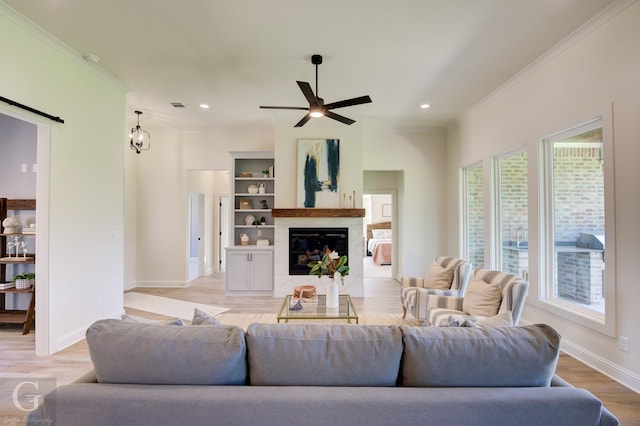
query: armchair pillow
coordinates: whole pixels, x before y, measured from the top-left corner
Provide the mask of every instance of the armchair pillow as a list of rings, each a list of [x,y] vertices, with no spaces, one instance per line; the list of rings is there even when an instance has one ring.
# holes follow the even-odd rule
[[[469,318],[464,320],[459,326],[466,327],[510,327],[514,326],[513,319],[511,311],[505,311],[494,316],[478,319],[478,320]]]
[[[454,268],[445,268],[433,261],[426,275],[424,284],[425,288],[438,289],[446,290],[451,288],[454,272]]]
[[[487,283],[482,280],[474,280],[470,282],[463,301],[463,312],[471,316],[490,317],[497,314],[502,300],[502,291],[497,285]]]

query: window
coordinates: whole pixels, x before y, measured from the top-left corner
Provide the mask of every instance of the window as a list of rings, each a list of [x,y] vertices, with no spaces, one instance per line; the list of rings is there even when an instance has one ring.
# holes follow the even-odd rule
[[[609,335],[613,335],[615,314],[614,308],[613,225],[613,181],[609,176],[613,150],[608,117],[604,116],[541,140],[544,157],[543,185],[544,191],[544,240],[541,245],[544,261],[541,288],[541,300],[561,314]],[[610,259],[610,268],[604,267]]]
[[[498,269],[528,279],[529,272],[528,227],[528,188],[527,165],[527,153],[521,149],[494,159],[494,176],[496,176],[496,215],[499,222],[496,228],[499,232],[497,239],[498,255],[496,256],[499,260]]]
[[[480,268],[484,268],[484,208],[483,185],[483,168],[481,164],[462,169],[463,198],[462,202],[463,220],[463,228],[462,232],[463,242],[463,257],[472,264],[474,269]]]

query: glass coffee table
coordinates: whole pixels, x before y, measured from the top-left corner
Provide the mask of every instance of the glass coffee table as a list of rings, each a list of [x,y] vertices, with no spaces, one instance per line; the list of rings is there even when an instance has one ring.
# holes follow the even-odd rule
[[[335,308],[326,308],[326,295],[321,294],[317,296],[317,301],[313,303],[301,303],[303,310],[294,310],[288,309],[296,302],[292,301],[293,295],[287,295],[284,300],[277,317],[277,322],[280,323],[280,321],[288,322],[291,320],[323,320],[327,319],[336,320],[347,320],[349,324],[353,319],[358,325],[358,315],[351,298],[349,294],[343,294],[339,295],[339,307]]]

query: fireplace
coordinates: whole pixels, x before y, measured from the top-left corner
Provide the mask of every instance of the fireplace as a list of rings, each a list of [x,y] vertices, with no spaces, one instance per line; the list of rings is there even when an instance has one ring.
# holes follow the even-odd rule
[[[341,255],[346,255],[349,253],[348,248],[349,235],[348,228],[341,228],[308,227],[304,228],[289,228],[289,275],[309,275],[309,270],[308,263],[312,261],[316,261],[321,259],[326,250],[335,251]]]

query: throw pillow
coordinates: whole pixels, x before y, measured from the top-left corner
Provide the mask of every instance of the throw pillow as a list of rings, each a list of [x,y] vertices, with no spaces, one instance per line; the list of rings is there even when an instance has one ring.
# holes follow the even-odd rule
[[[444,268],[437,263],[433,262],[429,269],[425,278],[424,286],[425,288],[440,289],[446,290],[451,288],[451,284],[453,279],[454,272],[453,268]]]
[[[382,231],[384,232],[384,239],[392,239],[392,230],[390,229],[386,229]]]
[[[194,315],[192,321],[192,325],[217,325],[221,322],[211,315],[197,308],[194,308]]]
[[[183,321],[179,318],[175,318],[164,320],[153,320],[138,316],[128,315],[124,314],[120,317],[123,321],[143,323],[148,324],[171,325],[182,326],[184,325]]]
[[[513,325],[512,311],[508,311],[501,313],[494,316],[478,320],[475,324],[482,327],[512,327]]]
[[[384,230],[380,229],[375,229],[373,230],[372,231],[372,237],[375,239],[383,239],[385,238],[384,234]]]
[[[487,283],[481,280],[472,280],[469,284],[463,300],[463,312],[472,316],[490,317],[497,314],[502,298],[502,293],[500,288],[494,284]]]

